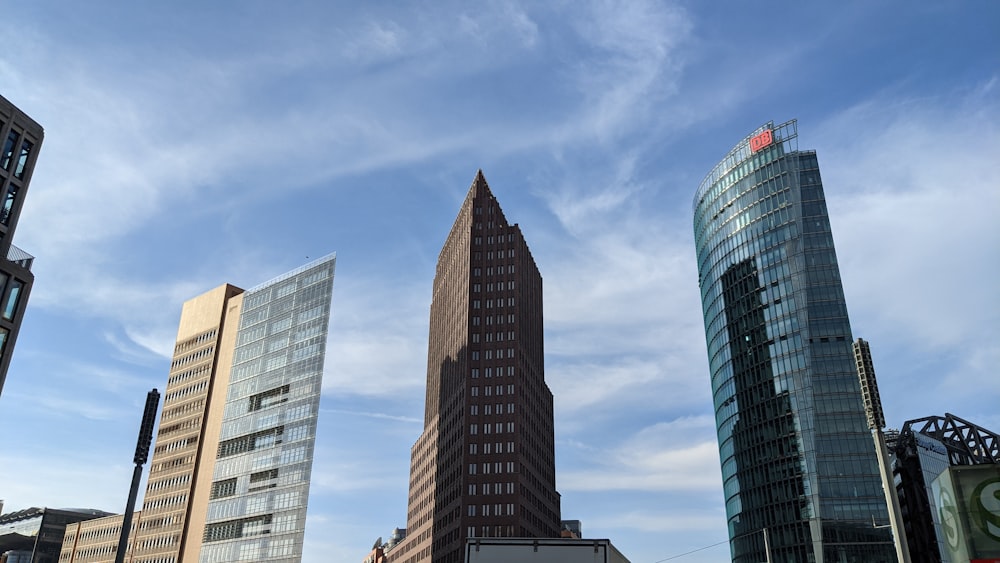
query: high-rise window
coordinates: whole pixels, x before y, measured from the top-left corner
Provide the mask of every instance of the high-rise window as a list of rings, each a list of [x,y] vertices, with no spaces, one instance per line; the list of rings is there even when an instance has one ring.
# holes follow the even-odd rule
[[[4,304],[3,313],[3,318],[11,321],[16,313],[23,284],[21,281],[14,279],[11,284],[10,292]]]
[[[10,165],[13,161],[14,151],[19,139],[19,134],[12,129],[9,133],[7,138],[5,141],[2,153],[0,153],[0,166],[5,170],[10,170]]]
[[[14,174],[17,179],[23,179],[25,173],[27,161],[34,144],[27,140],[23,140],[21,145],[21,149],[17,161]]]

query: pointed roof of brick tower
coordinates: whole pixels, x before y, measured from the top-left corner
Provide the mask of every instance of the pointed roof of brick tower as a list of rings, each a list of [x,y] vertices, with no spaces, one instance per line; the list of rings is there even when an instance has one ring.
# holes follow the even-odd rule
[[[491,195],[490,189],[483,173],[482,169],[478,169],[476,176],[470,187],[470,192],[473,197],[483,195],[487,196]]]

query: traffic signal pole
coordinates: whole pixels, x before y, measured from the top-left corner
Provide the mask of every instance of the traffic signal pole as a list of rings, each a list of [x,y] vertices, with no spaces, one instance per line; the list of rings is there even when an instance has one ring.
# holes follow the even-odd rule
[[[155,388],[148,392],[134,457],[135,466],[129,495],[123,519],[121,531],[115,559],[115,563],[123,563],[128,542],[137,494],[142,474],[142,467],[147,461],[153,434],[153,428],[159,403],[159,392]]]

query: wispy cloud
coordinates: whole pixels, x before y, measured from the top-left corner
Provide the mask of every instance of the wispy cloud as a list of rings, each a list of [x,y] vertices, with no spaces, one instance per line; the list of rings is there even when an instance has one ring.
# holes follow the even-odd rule
[[[321,412],[328,412],[338,414],[371,418],[388,420],[418,424],[423,422],[423,420],[418,418],[388,414],[389,413],[369,412],[364,412],[340,409],[321,409]]]
[[[1000,394],[1000,385],[992,367],[1000,358],[995,335],[981,329],[1000,323],[1000,305],[990,284],[980,282],[1000,277],[1000,263],[991,258],[1000,255],[1000,229],[996,228],[995,210],[1000,208],[1000,194],[993,179],[996,160],[993,156],[1000,153],[1000,108],[995,95],[995,78],[977,88],[951,91],[934,97],[902,99],[897,96],[880,96],[855,106],[824,123],[819,132],[819,154],[844,283],[855,332],[871,341],[887,409],[909,419],[939,412],[941,404],[961,405],[978,413],[986,410],[981,397]],[[909,371],[920,365],[936,365],[941,377],[918,390],[909,385]],[[908,398],[904,406],[895,399],[905,387]]]
[[[409,393],[420,393],[426,377],[427,296],[424,288],[387,286],[373,280],[353,279],[342,276],[335,284],[333,321],[327,347],[326,374],[324,378],[324,392],[339,395],[381,396],[386,397]]]
[[[718,446],[714,440],[706,440],[712,433],[715,424],[710,417],[693,417],[655,424],[642,429],[620,444],[598,456],[589,453],[572,469],[560,471],[558,484],[560,491],[595,491],[628,490],[697,492],[717,489],[721,481],[718,465]]]

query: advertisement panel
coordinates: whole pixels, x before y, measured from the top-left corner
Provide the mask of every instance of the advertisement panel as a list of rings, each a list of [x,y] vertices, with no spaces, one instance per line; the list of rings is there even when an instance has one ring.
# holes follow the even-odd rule
[[[938,508],[948,557],[952,563],[986,563],[1000,560],[1000,465],[980,465],[948,468],[931,484]]]

